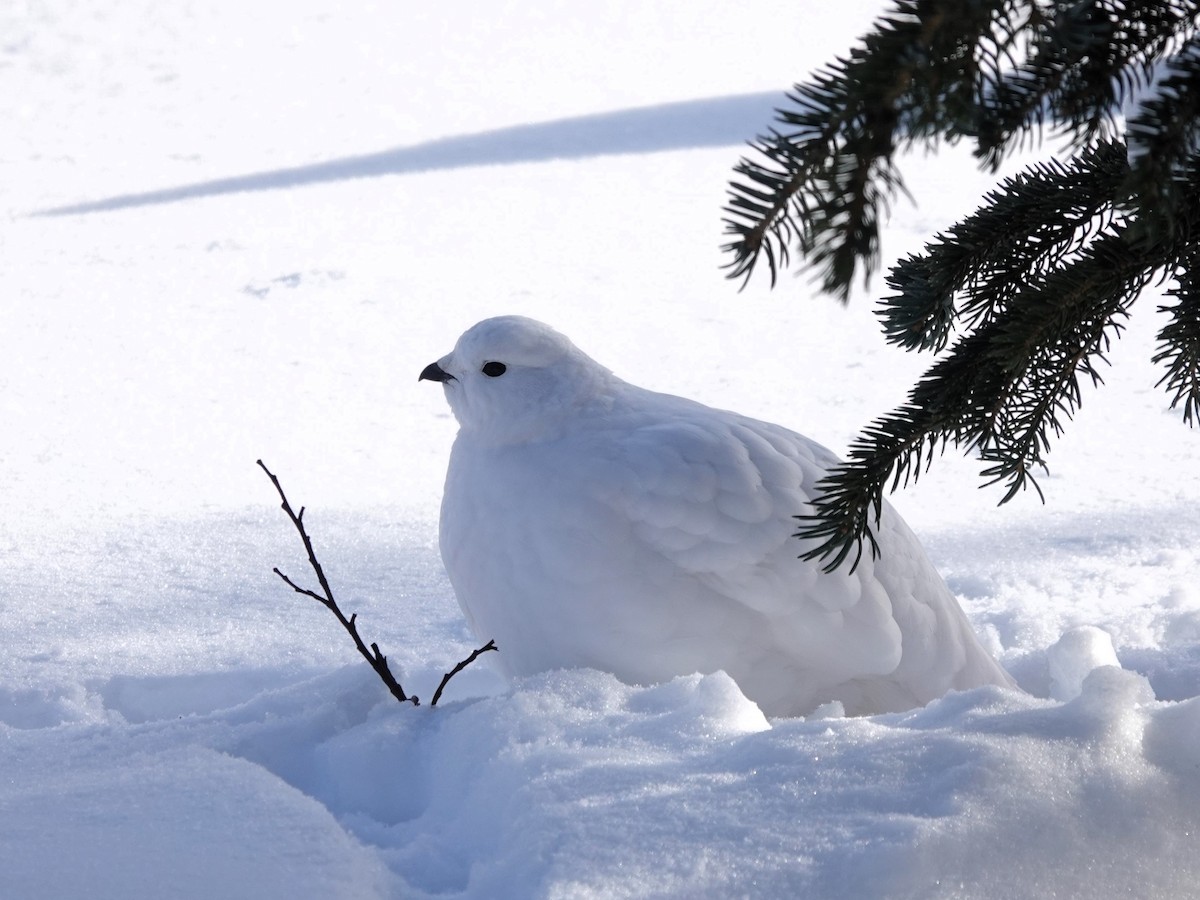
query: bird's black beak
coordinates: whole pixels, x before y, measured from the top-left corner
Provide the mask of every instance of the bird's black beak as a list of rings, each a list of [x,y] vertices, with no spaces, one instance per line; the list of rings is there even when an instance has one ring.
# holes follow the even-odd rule
[[[422,370],[418,380],[429,380],[443,383],[451,380],[455,380],[453,375],[449,374],[435,362],[430,364]]]

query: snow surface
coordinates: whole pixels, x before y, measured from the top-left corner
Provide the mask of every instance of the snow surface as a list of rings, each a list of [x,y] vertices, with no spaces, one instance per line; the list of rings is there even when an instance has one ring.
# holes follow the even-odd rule
[[[874,4],[499,4],[99,4],[33,1],[0,6],[0,197],[4,295],[0,316],[0,897],[245,897],[1194,897],[1200,872],[1200,452],[1156,382],[1154,297],[1139,304],[1106,378],[1052,452],[1045,507],[1030,495],[995,510],[996,492],[978,490],[977,462],[951,454],[896,501],[990,647],[1030,694],[987,689],[952,695],[912,713],[848,720],[830,706],[806,720],[766,720],[722,674],[636,689],[595,671],[549,673],[508,688],[481,662],[460,675],[437,709],[400,707],[386,693],[325,609],[282,586],[271,566],[309,583],[302,551],[255,459],[266,459],[306,516],[335,591],[421,696],[472,646],[435,551],[437,502],[454,427],[441,396],[415,377],[473,321],[513,312],[551,322],[628,380],[788,425],[836,449],[899,399],[926,362],[886,347],[870,312],[878,278],[845,308],[813,295],[805,278],[737,290],[719,276],[720,210],[730,169],[785,87],[851,44],[876,11]],[[893,259],[973,208],[990,182],[962,151],[907,165],[916,207],[900,204],[883,240]]]

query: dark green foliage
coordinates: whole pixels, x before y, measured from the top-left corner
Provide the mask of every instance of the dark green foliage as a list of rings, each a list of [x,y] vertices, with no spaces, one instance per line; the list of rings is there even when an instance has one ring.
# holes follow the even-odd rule
[[[1192,247],[1185,267],[1177,274],[1177,286],[1168,292],[1177,298],[1174,305],[1160,308],[1171,315],[1171,322],[1159,331],[1160,351],[1154,358],[1155,363],[1167,363],[1168,371],[1161,381],[1173,393],[1172,406],[1183,405],[1184,420],[1191,426],[1200,416],[1200,289],[1200,250]]]
[[[845,299],[856,276],[877,265],[879,224],[904,186],[894,157],[913,146],[969,140],[981,164],[994,168],[1010,153],[1049,130],[1069,148],[1067,160],[1041,163],[998,185],[976,212],[891,269],[879,314],[888,339],[906,349],[941,354],[899,409],[871,424],[850,448],[847,461],[827,479],[811,516],[803,517],[799,536],[817,541],[808,555],[835,567],[870,544],[884,489],[915,479],[948,442],[974,450],[985,463],[984,477],[1005,487],[1002,502],[1032,485],[1051,442],[1080,404],[1082,383],[1101,381],[1097,367],[1142,289],[1154,279],[1174,279],[1156,361],[1168,367],[1163,381],[1189,424],[1200,418],[1200,41],[1196,33],[1200,2],[1064,2],[1060,0],[897,0],[860,46],[794,89],[772,132],[751,144],[756,153],[738,164],[727,211],[731,276],[748,278],[764,258],[773,284],[794,255],[819,272],[823,288]]]

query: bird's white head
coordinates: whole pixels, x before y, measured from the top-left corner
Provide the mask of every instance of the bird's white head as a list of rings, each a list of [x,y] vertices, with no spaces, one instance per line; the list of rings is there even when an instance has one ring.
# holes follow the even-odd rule
[[[442,382],[448,402],[463,432],[483,444],[504,445],[549,439],[561,433],[565,425],[594,410],[601,410],[610,405],[616,379],[563,335],[543,323],[521,316],[501,316],[480,321],[460,337],[452,352],[425,368],[419,378]]]

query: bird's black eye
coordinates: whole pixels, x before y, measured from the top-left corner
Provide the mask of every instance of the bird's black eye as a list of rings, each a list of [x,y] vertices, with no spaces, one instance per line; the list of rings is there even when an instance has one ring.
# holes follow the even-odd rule
[[[494,361],[489,361],[484,364],[481,371],[486,375],[493,378],[503,375],[506,371],[506,366],[502,363]]]

